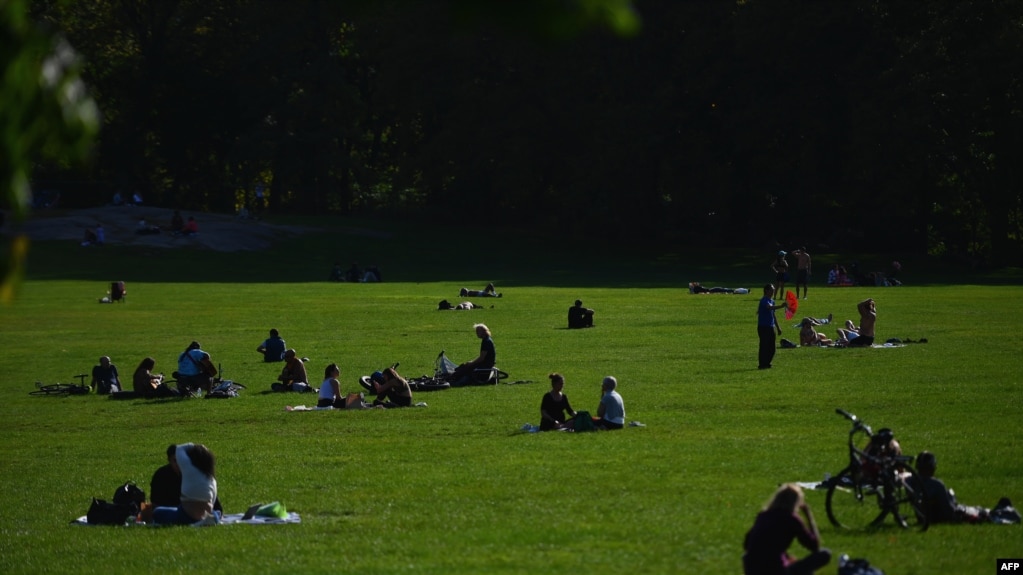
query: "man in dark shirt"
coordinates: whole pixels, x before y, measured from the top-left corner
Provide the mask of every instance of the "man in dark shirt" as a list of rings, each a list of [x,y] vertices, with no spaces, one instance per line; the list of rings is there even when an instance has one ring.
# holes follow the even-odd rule
[[[104,356],[99,359],[100,365],[94,366],[92,373],[92,387],[95,392],[101,394],[108,394],[121,391],[118,372],[116,366],[113,364],[108,356]]]
[[[568,310],[568,326],[570,329],[592,327],[593,323],[594,310],[583,307],[581,300],[576,300],[575,305]]]
[[[480,370],[491,370],[496,362],[496,349],[489,328],[483,324],[476,324],[474,327],[477,337],[481,339],[480,351],[478,357],[457,367],[451,377],[452,385],[469,385],[475,383],[486,383],[475,380],[474,376],[483,372]],[[494,374],[490,373],[483,376],[489,381]]]
[[[284,361],[284,357],[286,349],[286,342],[280,337],[277,329],[270,329],[268,338],[258,346],[256,351],[264,355],[264,362],[277,362]]]

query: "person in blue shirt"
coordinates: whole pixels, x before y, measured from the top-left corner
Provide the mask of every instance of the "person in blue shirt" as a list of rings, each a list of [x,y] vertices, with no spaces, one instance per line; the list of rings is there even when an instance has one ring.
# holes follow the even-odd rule
[[[286,342],[280,337],[277,329],[269,329],[269,338],[258,346],[256,351],[264,355],[264,362],[279,362],[284,360],[284,356],[286,349]]]
[[[625,418],[625,411],[622,397],[616,392],[617,384],[617,379],[613,376],[606,376],[602,382],[602,394],[594,424],[600,429],[609,430],[617,430],[624,428]]]
[[[202,350],[199,342],[193,341],[184,352],[179,355],[178,362],[178,369],[175,375],[179,392],[182,396],[194,395],[197,390],[210,391],[213,377],[217,371],[213,366],[210,355]]]
[[[759,362],[758,369],[767,369],[771,368],[776,349],[776,335],[781,336],[781,329],[775,315],[776,309],[786,308],[788,304],[775,305],[773,298],[775,291],[774,285],[768,284],[763,287],[764,295],[759,302],[757,311],[758,321],[759,351]]]

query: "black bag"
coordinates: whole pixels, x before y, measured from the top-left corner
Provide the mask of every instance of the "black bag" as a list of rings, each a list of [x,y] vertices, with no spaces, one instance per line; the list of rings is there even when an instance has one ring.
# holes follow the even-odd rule
[[[844,557],[839,560],[839,567],[838,571],[839,575],[884,575],[883,571],[872,565],[865,559],[860,558],[856,559],[849,559]]]
[[[124,525],[129,517],[136,515],[139,511],[138,507],[135,503],[119,504],[93,498],[92,503],[88,511],[87,516],[88,523],[92,525]]]
[[[118,504],[133,504],[139,508],[146,500],[146,493],[132,481],[129,481],[118,487],[113,496],[113,503]]]

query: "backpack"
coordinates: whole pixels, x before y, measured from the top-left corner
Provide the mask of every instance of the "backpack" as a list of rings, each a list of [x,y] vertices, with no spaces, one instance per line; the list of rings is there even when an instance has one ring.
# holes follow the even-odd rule
[[[146,500],[146,493],[132,481],[128,481],[117,488],[112,499],[114,504],[134,504],[140,507]]]
[[[138,514],[139,510],[138,506],[133,503],[127,504],[119,504],[93,498],[92,502],[87,514],[87,522],[91,525],[123,525],[127,522],[129,518]]]
[[[588,411],[578,411],[573,419],[573,431],[578,432],[583,432],[596,431],[597,429]]]

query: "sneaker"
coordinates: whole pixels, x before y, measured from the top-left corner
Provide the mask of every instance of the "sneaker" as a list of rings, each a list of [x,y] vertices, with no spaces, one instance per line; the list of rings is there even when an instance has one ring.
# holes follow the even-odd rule
[[[646,424],[644,424],[638,421],[631,421],[629,424],[630,427],[646,427]]]
[[[428,404],[425,402],[418,402],[414,404],[414,407],[428,407]]]

